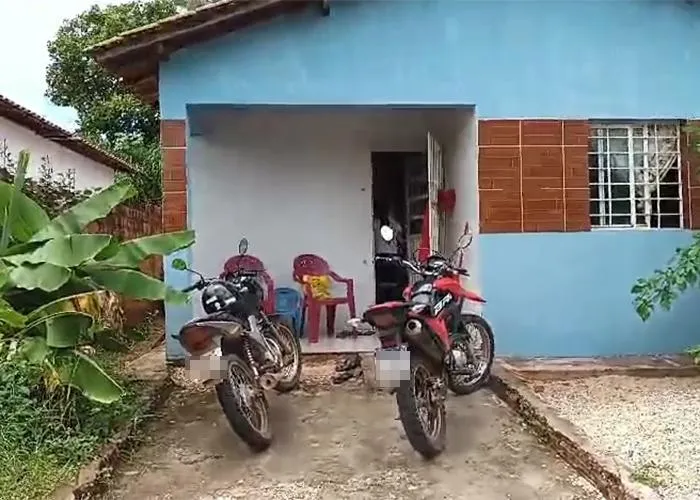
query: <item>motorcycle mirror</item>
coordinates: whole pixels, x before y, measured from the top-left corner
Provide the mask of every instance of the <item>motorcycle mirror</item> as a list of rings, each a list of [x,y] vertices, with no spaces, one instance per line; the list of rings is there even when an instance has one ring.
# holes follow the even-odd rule
[[[466,221],[464,227],[463,233],[458,240],[457,247],[462,250],[467,248],[472,243],[473,237],[470,231],[469,221]]]
[[[460,237],[460,238],[457,245],[459,249],[465,249],[470,246],[471,243],[473,239],[473,235],[469,234],[465,234]]]
[[[239,242],[238,249],[239,255],[244,255],[247,253],[248,247],[248,241],[246,238],[242,238]]]
[[[380,229],[380,234],[382,238],[384,241],[389,242],[393,240],[394,238],[394,232],[392,228],[386,225],[382,225]]]
[[[177,258],[172,261],[172,265],[171,266],[173,269],[183,271],[188,270],[188,267],[186,263],[183,259]]]

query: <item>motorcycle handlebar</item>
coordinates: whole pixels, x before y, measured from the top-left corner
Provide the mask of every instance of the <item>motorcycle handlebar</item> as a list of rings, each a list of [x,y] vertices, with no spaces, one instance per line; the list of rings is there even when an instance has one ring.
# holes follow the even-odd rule
[[[182,290],[183,293],[188,293],[198,289],[202,286],[204,282],[200,280],[195,283],[183,289]]]
[[[400,264],[400,265],[409,269],[417,274],[425,276],[430,276],[436,274],[433,272],[427,271],[421,268],[417,265],[410,261],[405,260],[398,256],[376,256],[374,261],[394,262]],[[463,276],[470,276],[466,269],[454,267],[448,264],[446,267]]]

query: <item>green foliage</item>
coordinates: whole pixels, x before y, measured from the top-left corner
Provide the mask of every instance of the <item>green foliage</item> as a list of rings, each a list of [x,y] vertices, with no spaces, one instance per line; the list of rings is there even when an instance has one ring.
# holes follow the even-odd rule
[[[157,110],[142,102],[121,85],[118,78],[104,71],[86,52],[89,47],[127,31],[159,20],[177,13],[178,9],[186,4],[186,0],[138,0],[125,3],[102,6],[95,5],[78,15],[65,21],[48,45],[50,61],[46,76],[48,98],[56,105],[73,107],[77,111],[80,134],[100,146],[128,160],[138,168],[139,172],[131,176],[130,180],[137,190],[136,201],[161,200],[159,140],[159,116]]]
[[[700,234],[694,234],[693,243],[685,248],[677,248],[674,256],[664,269],[656,269],[650,277],[638,279],[631,291],[634,296],[635,306],[637,313],[644,321],[648,320],[654,311],[657,304],[664,310],[669,310],[679,295],[689,288],[697,285],[700,272]]]
[[[164,283],[141,272],[138,267],[144,259],[154,255],[165,255],[192,244],[195,236],[191,231],[151,236],[124,242],[118,241],[110,235],[81,233],[90,223],[109,214],[113,208],[135,194],[133,187],[124,183],[117,183],[79,203],[52,219],[33,201],[21,191],[29,154],[24,150],[20,155],[14,184],[0,183],[0,213],[3,218],[3,231],[0,237],[0,290],[5,299],[0,304],[0,322],[4,329],[0,345],[14,346],[8,353],[9,359],[18,356],[42,367],[47,387],[71,386],[79,390],[90,399],[104,403],[114,402],[121,396],[122,388],[102,367],[87,355],[84,347],[92,344],[103,332],[104,321],[96,321],[112,298],[105,290],[134,298],[156,300],[186,300],[186,295],[167,287]]]
[[[95,403],[68,387],[60,387],[50,392],[42,381],[43,373],[40,366],[20,359],[7,360],[0,357],[0,420],[2,424],[2,437],[0,445],[0,498],[7,500],[44,499],[62,482],[70,479],[77,469],[93,455],[100,445],[107,441],[115,429],[141,417],[143,405],[139,401],[135,385],[125,381],[119,381],[126,389],[125,397],[108,406]]]
[[[695,233],[690,245],[685,248],[676,249],[675,254],[670,260],[665,268],[656,270],[648,277],[638,279],[630,291],[633,295],[635,308],[637,313],[643,321],[647,321],[655,311],[657,304],[663,310],[669,310],[677,298],[689,288],[696,287],[700,282],[700,233]],[[700,151],[700,130],[696,127],[687,127],[685,131],[688,135],[690,141],[695,150]],[[688,348],[687,352],[693,357],[696,363],[700,364],[700,346]]]
[[[141,137],[151,142],[158,139],[159,116],[151,107],[141,102],[122,87],[117,78],[103,70],[85,51],[89,47],[125,32],[176,14],[177,2],[170,0],[141,1],[103,6],[94,5],[75,17],[65,20],[48,46],[50,61],[46,74],[47,96],[55,105],[74,107],[78,114],[78,122],[81,132],[90,137],[96,136],[104,138],[108,143],[112,143],[123,134]]]
[[[141,137],[122,136],[115,141],[110,147],[115,154],[138,168],[136,172],[128,174],[119,173],[117,179],[121,181],[126,179],[135,187],[137,194],[132,200],[136,203],[146,203],[151,202],[160,203],[162,199],[162,185],[161,181],[162,173],[161,154],[159,140],[149,141]]]

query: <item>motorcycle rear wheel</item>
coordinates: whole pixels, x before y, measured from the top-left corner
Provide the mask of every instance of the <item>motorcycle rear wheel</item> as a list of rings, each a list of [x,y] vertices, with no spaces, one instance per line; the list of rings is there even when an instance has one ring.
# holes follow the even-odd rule
[[[253,451],[261,452],[269,448],[272,442],[272,435],[269,416],[269,406],[262,389],[249,366],[237,355],[229,355],[227,371],[227,377],[216,385],[217,396],[224,413],[232,429]]]
[[[408,380],[402,380],[396,391],[396,399],[400,418],[407,438],[412,447],[426,459],[432,459],[444,451],[446,444],[446,412],[444,398],[440,401],[435,401],[435,393],[441,389],[428,388],[434,384],[442,384],[442,373],[419,352],[412,351],[410,357],[410,375]]]
[[[293,358],[292,364],[282,368],[281,377],[275,387],[275,390],[281,393],[285,393],[293,390],[298,387],[300,380],[302,368],[302,360],[300,343],[298,337],[294,334],[293,330],[285,320],[280,319],[278,320],[272,320],[280,337],[280,342],[284,344],[280,346],[283,356],[287,350],[291,350],[291,354]]]

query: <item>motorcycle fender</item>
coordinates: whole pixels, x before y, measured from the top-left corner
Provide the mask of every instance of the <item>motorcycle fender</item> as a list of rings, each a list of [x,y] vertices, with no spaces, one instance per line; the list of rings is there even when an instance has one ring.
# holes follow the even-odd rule
[[[486,303],[485,299],[475,292],[468,290],[463,290],[463,298],[470,301],[480,303]]]

